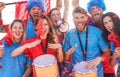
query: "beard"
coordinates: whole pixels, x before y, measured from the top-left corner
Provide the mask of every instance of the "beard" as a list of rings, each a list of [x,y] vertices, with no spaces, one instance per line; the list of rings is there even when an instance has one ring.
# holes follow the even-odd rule
[[[93,17],[92,19],[95,24],[100,23],[101,17]]]
[[[95,24],[100,23],[100,18],[95,18],[97,19],[93,19],[93,20]]]

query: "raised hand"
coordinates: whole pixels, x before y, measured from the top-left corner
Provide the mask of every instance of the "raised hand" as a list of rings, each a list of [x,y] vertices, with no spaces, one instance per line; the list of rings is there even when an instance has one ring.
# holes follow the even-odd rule
[[[4,2],[0,2],[0,13],[5,7],[5,3]]]
[[[76,45],[69,49],[65,54],[65,60],[68,60],[70,56],[75,50],[78,46],[77,47],[77,43]]]
[[[119,47],[115,48],[115,50],[113,56],[113,57],[117,58],[120,57],[120,47]]]

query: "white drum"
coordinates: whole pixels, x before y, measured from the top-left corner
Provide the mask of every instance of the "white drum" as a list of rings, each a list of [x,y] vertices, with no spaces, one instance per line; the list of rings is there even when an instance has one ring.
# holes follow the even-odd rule
[[[74,67],[74,76],[77,77],[97,77],[97,75],[96,68],[94,68],[86,69],[85,66],[87,65],[87,61],[85,61],[77,63]]]
[[[33,72],[34,72],[36,76],[34,77],[58,77],[58,68],[56,59],[53,55],[47,54],[39,56],[33,60],[33,69],[34,67]]]

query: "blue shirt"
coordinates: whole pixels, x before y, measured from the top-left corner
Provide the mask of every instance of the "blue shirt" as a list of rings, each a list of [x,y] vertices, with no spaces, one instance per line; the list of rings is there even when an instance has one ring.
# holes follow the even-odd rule
[[[104,40],[102,36],[102,34],[101,30],[97,28],[92,26],[88,26],[88,44],[87,55],[86,59],[87,61],[92,60],[97,57],[100,56],[100,50],[105,50],[103,49],[108,48],[108,46],[106,42]],[[77,44],[78,47],[76,49],[72,55],[72,64],[77,64],[75,63],[83,61],[83,57],[79,41],[76,28],[73,29],[66,33],[66,38],[64,42],[63,43],[63,50],[65,51],[69,50],[69,49]],[[79,32],[79,35],[81,38],[83,49],[85,49],[85,43],[86,39],[85,41],[86,35],[86,31],[82,31],[84,32]],[[97,68],[98,72],[98,77],[103,77],[103,75],[102,64],[100,63]]]
[[[13,45],[13,43],[9,46],[7,46],[5,40],[2,41],[2,42],[4,46],[4,54],[1,60],[2,66],[2,68],[0,70],[0,77],[22,77],[22,76],[25,72],[26,68],[26,64],[31,64],[32,63],[30,59],[29,61],[26,56],[23,54],[20,55],[15,57],[11,57],[11,53],[12,51],[20,46],[20,43],[14,43]]]
[[[34,24],[32,18],[30,17],[27,22],[26,29],[26,37],[27,39],[32,38],[37,36],[36,31],[34,29]]]

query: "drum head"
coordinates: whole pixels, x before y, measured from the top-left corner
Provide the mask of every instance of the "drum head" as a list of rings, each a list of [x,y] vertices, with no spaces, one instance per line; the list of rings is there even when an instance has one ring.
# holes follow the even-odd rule
[[[95,68],[86,69],[85,66],[88,64],[86,63],[88,62],[85,61],[77,63],[74,67],[74,71],[76,71],[78,73],[85,74],[93,72],[93,71],[97,69]]]
[[[53,64],[56,60],[56,59],[53,55],[47,54],[39,56],[33,60],[33,65],[39,67],[45,67]]]

